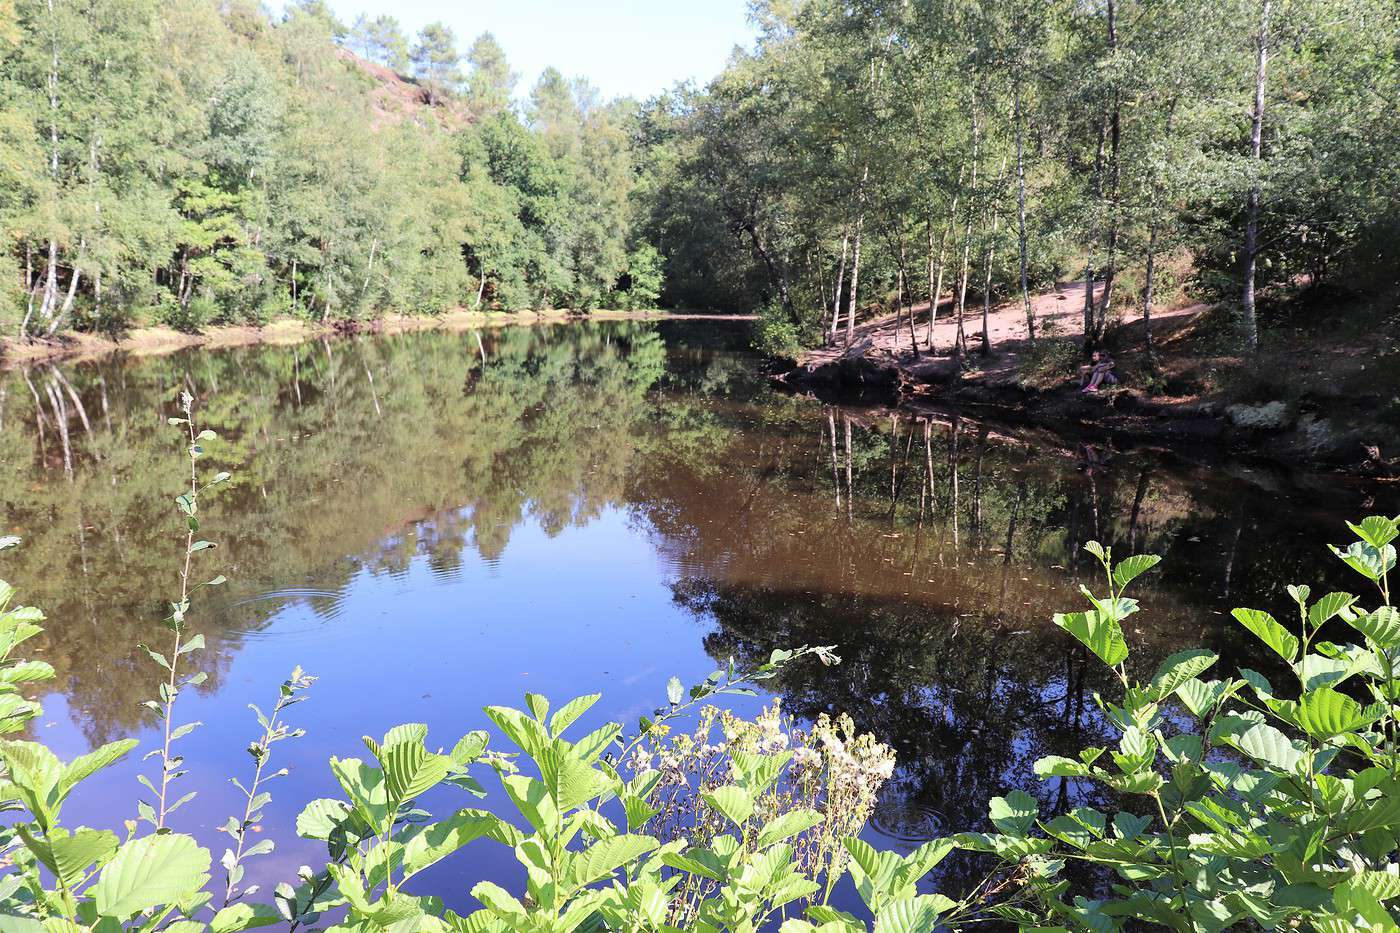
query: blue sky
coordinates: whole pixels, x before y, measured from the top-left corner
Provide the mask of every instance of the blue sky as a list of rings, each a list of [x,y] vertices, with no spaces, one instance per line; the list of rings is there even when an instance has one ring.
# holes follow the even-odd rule
[[[360,12],[373,16],[386,13],[396,16],[410,34],[427,23],[439,19],[453,28],[464,51],[480,32],[491,31],[503,45],[514,70],[521,74],[520,92],[527,92],[542,69],[552,65],[569,77],[584,76],[600,89],[605,98],[627,95],[645,98],[680,80],[691,78],[703,82],[720,72],[734,44],[749,45],[754,34],[747,22],[747,0],[478,0],[464,3],[445,0],[328,0],[341,19],[351,23]]]

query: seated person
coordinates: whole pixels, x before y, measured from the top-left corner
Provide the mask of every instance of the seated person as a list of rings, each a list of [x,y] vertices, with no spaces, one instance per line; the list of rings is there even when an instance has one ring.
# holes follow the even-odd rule
[[[1115,366],[1115,362],[1106,352],[1094,351],[1091,356],[1091,365],[1081,367],[1081,391],[1087,393],[1097,392],[1102,384],[1114,385],[1118,381],[1112,370]]]

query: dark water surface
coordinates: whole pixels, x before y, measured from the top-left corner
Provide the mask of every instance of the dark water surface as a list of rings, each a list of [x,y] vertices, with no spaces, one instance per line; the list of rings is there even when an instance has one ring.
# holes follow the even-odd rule
[[[1205,644],[1233,663],[1265,664],[1225,614],[1237,604],[1281,610],[1288,582],[1355,589],[1321,547],[1345,537],[1343,519],[1398,508],[1394,491],[1228,463],[1205,468],[1149,452],[1114,451],[945,415],[922,420],[869,409],[844,410],[770,391],[747,352],[744,325],[675,322],[510,329],[486,335],[484,366],[473,334],[435,332],[170,355],[0,374],[0,533],[23,535],[23,547],[0,556],[0,574],[50,617],[35,653],[57,668],[36,733],[66,759],[121,735],[158,747],[156,725],[140,702],[154,695],[158,671],[135,644],[163,644],[162,607],[177,591],[182,539],[171,500],[181,491],[181,440],[165,420],[182,388],[197,397],[198,419],[219,432],[206,466],[234,471],[234,481],[207,506],[202,533],[222,546],[201,556],[201,569],[230,579],[195,608],[208,682],[181,700],[182,716],[206,724],[180,743],[197,797],[173,821],[222,852],[215,828],[242,804],[226,777],[247,775],[256,724],[247,704],[272,705],[279,683],[298,663],[321,679],[292,716],[308,736],[274,748],[292,774],[274,783],[263,834],[278,843],[274,855],[249,862],[249,881],[275,882],[324,859],[322,847],[295,838],[294,818],[307,799],[338,794],[326,758],[364,754],[359,738],[405,721],[426,721],[435,745],[486,725],[482,705],[520,702],[526,690],[561,700],[598,689],[606,694],[581,727],[616,718],[630,724],[664,699],[666,679],[700,680],[723,658],[760,659],[776,646],[835,644],[844,664],[796,666],[773,688],[798,715],[841,709],[897,748],[901,760],[870,833],[890,844],[983,825],[986,798],[1022,785],[1054,805],[1065,788],[1033,781],[1031,762],[1093,743],[1097,666],[1048,620],[1054,610],[1078,608],[1077,582],[1097,582],[1081,544],[1090,539],[1167,558],[1162,570],[1144,578],[1129,662],[1144,676],[1170,651]],[[137,773],[156,770],[136,755],[86,785],[64,811],[67,822],[113,826],[136,815]],[[476,878],[521,886],[508,852],[481,842],[425,875],[423,885],[463,908]],[[439,813],[470,802],[446,790],[425,802]]]

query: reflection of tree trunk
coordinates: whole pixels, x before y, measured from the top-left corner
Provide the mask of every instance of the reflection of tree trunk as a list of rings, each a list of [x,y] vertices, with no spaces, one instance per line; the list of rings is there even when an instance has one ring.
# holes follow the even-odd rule
[[[1080,511],[1077,499],[1078,483],[1070,483],[1067,505],[1069,514],[1067,525],[1069,550],[1068,563],[1072,578],[1076,583],[1079,579],[1079,573],[1081,534],[1079,515]]]
[[[23,377],[32,395],[35,405],[35,418],[41,461],[46,464],[47,458],[45,432],[45,417],[41,400],[27,370],[22,370]]]
[[[373,405],[377,417],[382,417],[382,411],[379,403],[372,373],[367,361],[362,360],[362,364],[367,377],[368,383],[371,390]]]
[[[91,424],[81,399],[72,386],[57,367],[51,367],[52,378],[65,390],[67,395],[72,402],[84,429],[85,434],[90,435],[92,431]]]
[[[950,512],[954,546],[956,550],[959,546],[959,479],[958,475],[959,457],[958,445],[961,426],[960,418],[955,414],[952,418],[949,430],[949,446],[948,457],[950,492]]]
[[[46,390],[58,429],[62,448],[64,471],[70,483],[73,479],[73,463],[68,424],[67,412],[61,394],[57,389],[55,383],[51,380],[46,386]]]
[[[1013,555],[1014,541],[1020,514],[1021,507],[1025,496],[1027,485],[1024,479],[1017,484],[1017,491],[1011,510],[1003,556],[1003,564],[1008,565],[1013,564]]]
[[[1239,510],[1228,559],[1225,566],[1223,586],[1223,595],[1228,598],[1230,594],[1233,572],[1244,527],[1246,510],[1242,504]]]
[[[1147,491],[1150,472],[1145,466],[1140,473],[1130,514],[1129,531],[1129,551],[1136,554],[1137,542],[1137,533],[1141,508]]]
[[[892,494],[889,521],[893,525],[898,500],[902,492],[903,483],[908,472],[907,468],[912,449],[914,433],[912,427],[906,436],[906,442],[902,461],[899,467],[897,480],[892,479]],[[896,432],[898,422],[896,417]]]
[[[1026,489],[1026,484],[1024,480],[1017,484],[1016,496],[1013,501],[1009,518],[1007,533],[1004,545],[998,611],[1004,611],[1009,579],[1012,567],[1014,542],[1020,510]]]
[[[849,417],[843,414],[842,418],[844,426],[845,479],[846,485],[846,501],[847,519],[849,524],[853,517],[852,510],[853,500],[852,485],[853,481],[852,470],[852,442],[851,425]]]
[[[834,409],[828,408],[827,413],[827,426],[830,432],[830,457],[833,481],[833,489],[835,497],[835,503],[838,513],[841,507],[842,498],[839,474],[837,447],[837,440]]]
[[[974,482],[974,495],[972,513],[972,526],[975,539],[980,545],[982,526],[982,497],[983,487],[982,480],[984,459],[989,431],[989,427],[983,426],[979,431],[975,459]]]

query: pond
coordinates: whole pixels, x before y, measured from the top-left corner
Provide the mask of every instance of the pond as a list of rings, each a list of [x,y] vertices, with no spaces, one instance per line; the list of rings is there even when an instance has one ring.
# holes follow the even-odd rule
[[[835,645],[841,665],[795,664],[770,688],[797,717],[845,710],[899,753],[869,835],[906,848],[938,832],[984,828],[986,799],[1019,785],[1063,805],[1066,787],[1033,780],[1032,761],[1093,743],[1099,666],[1049,622],[1053,611],[1079,608],[1078,583],[1097,580],[1082,546],[1088,539],[1166,558],[1138,589],[1146,609],[1128,632],[1136,671],[1185,646],[1210,646],[1230,665],[1267,665],[1227,615],[1234,605],[1283,610],[1287,583],[1354,589],[1322,545],[1345,538],[1344,519],[1398,508],[1394,490],[1229,461],[1202,461],[1072,439],[955,415],[838,407],[772,390],[762,376],[741,322],[570,324],[473,334],[435,331],[76,364],[0,374],[0,532],[25,539],[0,559],[0,574],[50,618],[33,652],[57,668],[34,732],[66,759],[121,735],[140,738],[141,751],[85,786],[64,812],[68,822],[116,827],[135,816],[141,753],[159,746],[155,720],[141,702],[155,695],[158,670],[136,645],[164,643],[160,619],[177,586],[182,534],[172,502],[183,484],[181,435],[166,422],[182,389],[195,396],[198,421],[218,431],[206,464],[235,476],[207,505],[202,532],[220,547],[198,555],[199,572],[229,577],[195,606],[208,681],[182,699],[182,718],[206,723],[180,743],[195,799],[174,815],[174,826],[223,851],[216,827],[243,805],[227,778],[247,776],[256,724],[249,703],[268,707],[296,664],[320,678],[291,717],[307,734],[274,750],[291,774],[274,783],[261,834],[277,843],[272,856],[250,862],[249,881],[271,884],[325,855],[321,846],[295,837],[295,817],[306,800],[338,794],[326,759],[364,753],[360,740],[404,721],[426,722],[438,746],[485,725],[482,706],[604,692],[582,729],[616,718],[630,727],[664,701],[669,677],[696,682],[726,659],[763,660],[774,647]],[[519,875],[501,848],[478,843],[425,875],[423,886],[465,909],[471,882],[484,878],[518,889]],[[424,803],[439,812],[471,802],[444,789]],[[736,701],[750,713],[767,697]]]

